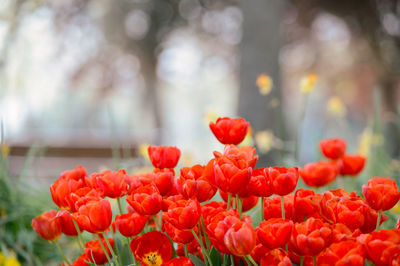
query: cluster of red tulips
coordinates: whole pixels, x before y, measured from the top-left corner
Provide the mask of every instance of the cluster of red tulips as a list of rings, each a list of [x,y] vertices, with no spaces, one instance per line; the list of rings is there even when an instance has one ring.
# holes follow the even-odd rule
[[[339,139],[324,140],[320,142],[321,152],[330,160],[308,164],[300,170],[296,167],[279,167],[255,168],[258,157],[255,153],[255,148],[248,146],[237,146],[246,136],[250,124],[243,119],[219,118],[215,123],[211,122],[210,127],[217,139],[226,146],[223,152],[214,151],[214,157],[205,165],[197,165],[181,168],[179,177],[175,177],[175,168],[180,157],[180,151],[177,147],[153,146],[148,147],[149,157],[155,169],[151,174],[128,175],[124,170],[88,174],[82,166],[65,172],[49,187],[53,200],[60,210],[51,210],[33,219],[32,226],[41,237],[55,242],[68,265],[99,265],[107,263],[118,265],[123,264],[120,254],[115,244],[117,239],[125,240],[132,256],[131,261],[124,264],[157,265],[293,265],[364,265],[366,261],[371,261],[376,265],[400,265],[400,229],[379,230],[379,226],[389,218],[381,212],[391,209],[398,202],[400,195],[396,183],[388,177],[374,177],[362,188],[363,198],[340,188],[319,193],[307,189],[295,189],[300,175],[308,186],[322,187],[340,176],[357,175],[363,168],[365,161],[363,156],[346,154],[346,143]],[[56,241],[61,233],[70,236],[76,236],[82,248],[82,255],[71,263]],[[260,199],[262,221],[254,227],[251,216],[243,214],[256,206]],[[92,234],[94,239],[85,243],[81,235],[85,231]],[[118,206],[120,214],[113,215],[110,201]],[[211,201],[218,190],[223,201]],[[126,209],[122,207],[121,198],[127,201]]]

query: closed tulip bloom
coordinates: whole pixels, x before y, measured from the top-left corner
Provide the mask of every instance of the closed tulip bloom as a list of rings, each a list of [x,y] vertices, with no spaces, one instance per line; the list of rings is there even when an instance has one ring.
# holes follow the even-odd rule
[[[74,170],[69,170],[65,171],[60,175],[59,179],[72,179],[77,181],[80,180],[84,181],[86,176],[87,176],[87,173],[85,168],[81,166],[78,166],[73,169]]]
[[[395,181],[389,178],[383,177],[374,177],[368,181],[368,185],[363,185],[362,192],[368,205],[375,210],[380,211],[385,211],[390,209],[396,205],[400,198],[400,193],[397,186]]]
[[[267,220],[271,218],[282,218],[281,203],[281,198],[278,196],[272,196],[274,197],[266,198],[264,200],[264,219]],[[294,202],[294,194],[290,194],[285,196],[284,197],[284,202],[285,218],[289,219],[293,219],[295,217]]]
[[[63,234],[70,236],[77,236],[78,234],[78,233],[75,227],[73,220],[74,219],[70,212],[66,210],[60,210],[57,214],[57,218],[58,216],[61,224],[62,232]]]
[[[200,205],[197,201],[193,200],[179,200],[169,206],[168,211],[163,213],[163,218],[177,228],[181,230],[189,230],[196,226],[199,221],[201,213],[201,209]]]
[[[260,265],[263,266],[269,266],[273,265],[280,266],[289,266],[293,265],[289,257],[283,249],[273,249],[268,252],[261,258]]]
[[[363,170],[365,163],[366,159],[364,156],[358,155],[349,155],[345,154],[338,162],[338,166],[340,175],[344,176],[347,175],[353,176],[357,175]]]
[[[54,183],[50,186],[50,190],[53,201],[59,208],[71,210],[71,206],[69,204],[68,199],[71,193],[76,192],[77,190],[86,186],[84,181],[80,179],[76,180],[74,179],[62,178],[64,179],[59,179]]]
[[[87,257],[93,263],[100,265],[107,263],[107,257],[99,241],[100,240],[94,240],[86,243],[85,246],[86,246],[84,250]],[[102,243],[106,250],[110,258],[112,257],[111,252],[108,247],[106,241],[102,238]],[[114,244],[114,239],[112,238],[108,238],[108,240],[112,248],[113,248]]]
[[[240,221],[236,223],[230,228],[229,228],[224,237],[224,244],[232,254],[238,256],[242,256],[250,254],[256,245],[256,235],[254,230],[252,226],[245,222]]]
[[[154,215],[161,211],[162,198],[157,188],[153,185],[146,185],[141,187],[140,187],[132,192],[132,194],[127,196],[126,200],[129,204],[131,206],[135,209],[135,211],[142,215]]]
[[[114,224],[117,229],[123,236],[127,237],[131,237],[135,236],[141,232],[145,226],[147,222],[147,217],[141,215],[137,213],[128,213],[120,215],[116,215]]]
[[[165,146],[149,146],[148,148],[148,152],[151,162],[155,168],[161,168],[159,169],[168,168],[174,168],[177,164],[179,160],[181,153],[181,152],[177,147]]]
[[[310,217],[304,222],[294,224],[291,239],[289,243],[289,249],[302,256],[314,256],[318,254],[331,244],[332,240],[332,231],[329,225],[321,220]]]
[[[369,234],[365,240],[365,246],[367,250],[369,257],[375,265],[389,265],[395,258],[400,252],[400,230],[394,229],[389,230],[380,230]]]
[[[36,233],[37,233],[43,238],[50,241],[54,241],[58,239],[60,235],[62,230],[61,225],[59,218],[58,216],[57,218],[57,211],[53,210],[52,210],[45,212],[38,216],[32,220],[32,226]]]
[[[266,247],[270,249],[274,249],[282,247],[288,242],[291,235],[293,224],[291,220],[279,218],[273,218],[266,221],[261,222],[256,230],[257,236],[260,242]]]
[[[93,233],[97,233],[102,232],[109,228],[111,224],[112,218],[112,212],[110,203],[107,199],[103,199],[98,201],[91,201],[83,205],[79,208],[77,216],[75,216],[77,221],[80,227],[89,232]]]
[[[268,168],[262,168],[258,169],[253,169],[252,174],[248,184],[247,187],[248,192],[253,195],[259,197],[268,197],[272,195],[273,194],[273,190],[271,180],[269,176],[268,175]]]
[[[178,229],[171,224],[167,222],[165,223],[163,223],[163,229],[174,242],[182,244],[187,244],[193,241],[194,237],[191,231],[187,230],[182,230]],[[197,231],[196,227],[195,229],[194,227],[195,231]]]
[[[335,160],[340,158],[341,157],[345,154],[346,147],[346,143],[343,139],[335,138],[333,139],[328,139],[320,141],[320,148],[325,157]]]
[[[303,168],[299,170],[299,173],[304,182],[309,186],[314,187],[321,187],[326,185],[330,183],[335,180],[338,173],[337,166],[335,162],[329,162],[321,161],[319,162],[306,164]]]
[[[162,197],[166,195],[170,192],[173,187],[175,181],[174,178],[174,173],[173,169],[166,168],[164,169],[155,169],[155,170],[152,175],[153,181],[160,193]]]
[[[283,196],[287,195],[294,191],[297,185],[299,175],[297,167],[285,168],[287,167],[272,167],[268,169],[268,174],[271,179],[272,183],[273,190],[275,195]]]
[[[172,246],[169,239],[165,234],[158,231],[152,231],[136,237],[131,241],[130,247],[133,254],[136,259],[140,262],[142,266],[159,266],[167,262],[172,258],[173,254]]]
[[[125,178],[127,175],[126,170],[121,169],[117,171],[106,170],[101,173],[92,174],[95,178],[98,188],[104,192],[104,196],[112,198],[118,198],[122,197],[127,194],[128,187]]]
[[[83,187],[68,195],[66,199],[67,202],[69,207],[68,209],[73,213],[77,212],[80,207],[80,206],[84,205],[88,202],[93,201],[97,201],[101,200],[104,196],[103,191],[89,187]]]
[[[194,266],[190,258],[184,257],[178,257],[180,258],[175,258],[163,264],[163,266]]]
[[[317,260],[317,265],[324,266],[328,266],[332,265],[339,266],[365,266],[365,257],[366,253],[363,245],[358,242],[354,240],[348,240],[337,243],[333,244],[328,248],[320,254],[318,255]]]
[[[316,194],[314,191],[300,188],[302,189],[297,189],[294,195],[294,212],[295,220],[300,222],[309,217],[320,218],[320,208],[321,196],[320,194]]]
[[[216,122],[210,122],[209,126],[215,137],[223,144],[232,144],[236,145],[242,142],[246,136],[249,125],[249,123],[242,118],[232,119],[228,117],[221,117],[223,118],[218,118]]]
[[[228,249],[225,244],[224,239],[226,232],[235,224],[241,220],[231,210],[227,211],[221,212],[215,216],[206,228],[208,237],[209,237],[213,246],[220,252],[226,254],[232,254]]]

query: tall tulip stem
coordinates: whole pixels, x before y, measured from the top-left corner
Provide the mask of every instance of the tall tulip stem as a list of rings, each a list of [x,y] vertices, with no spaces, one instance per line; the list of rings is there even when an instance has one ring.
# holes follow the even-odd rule
[[[250,261],[252,265],[257,266],[258,265],[251,256],[252,255],[246,255],[245,258],[246,258]]]
[[[114,264],[111,259],[100,237],[99,234],[94,234],[96,235],[101,246],[106,256],[108,261],[111,264],[109,265],[114,265]]]
[[[232,194],[230,193],[228,193],[227,209],[228,211],[230,208],[231,202],[231,198]]]
[[[107,245],[111,253],[114,258],[117,265],[118,266],[120,266],[120,264],[118,259],[111,245],[110,244],[108,239],[104,231],[103,234],[103,235]]]
[[[123,213],[121,205],[120,198],[117,198],[117,202],[120,214],[122,215]]]
[[[212,266],[212,262],[207,251],[206,250],[201,239],[201,237],[200,239],[192,228],[191,231],[195,238],[199,244],[201,248],[202,252],[206,257],[207,260],[209,264],[210,265]]]
[[[264,197],[259,198],[261,199],[261,221],[264,221]]]
[[[63,259],[67,264],[68,265],[70,265],[71,264],[65,255],[63,251],[58,242],[59,241],[55,241],[55,244],[61,255],[62,255]]]
[[[242,212],[242,208],[241,199],[240,199],[238,194],[236,194],[236,198],[237,206],[236,206],[239,213],[239,217],[241,220]]]
[[[285,215],[284,202],[284,196],[281,196],[281,204],[282,218],[285,219]]]
[[[208,237],[206,233],[205,226],[204,222],[203,215],[200,216],[200,221],[203,234],[205,238],[206,246],[207,250],[209,251],[211,250],[210,245],[211,247],[210,239]]]
[[[300,266],[303,266],[304,264],[304,256],[301,256],[300,259]]]
[[[185,257],[188,257],[188,249],[187,244],[184,244],[183,247],[184,247],[184,251]]]
[[[84,246],[83,244],[84,242],[81,235],[81,232],[78,225],[76,221],[72,218],[73,223],[78,235],[78,241],[79,245],[84,252]]]
[[[380,230],[379,229],[381,218],[381,211],[378,211],[378,214],[376,227],[376,231]]]

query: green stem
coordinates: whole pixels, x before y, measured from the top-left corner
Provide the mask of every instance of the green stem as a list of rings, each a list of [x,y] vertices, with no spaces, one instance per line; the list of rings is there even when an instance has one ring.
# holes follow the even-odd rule
[[[264,221],[264,197],[261,197],[261,221]]]
[[[157,214],[155,215],[153,215],[153,219],[155,223],[156,229],[157,231],[161,231],[160,228],[160,224],[159,226],[158,221]]]
[[[231,193],[228,193],[227,209],[228,211],[230,209],[231,195]]]
[[[66,257],[63,251],[58,242],[59,241],[56,241],[54,242],[56,246],[63,258],[63,259],[67,265],[70,265],[71,264],[67,258]]]
[[[251,256],[252,255],[246,255],[245,257],[250,261],[252,265],[257,266],[258,265]]]
[[[101,246],[106,256],[108,261],[109,261],[110,265],[114,265],[114,264],[111,259],[100,237],[99,234],[94,234],[96,235]]]
[[[197,235],[193,229],[191,229],[191,231],[195,238],[198,242],[201,248],[203,254],[206,258],[209,264],[210,265],[212,266],[212,262],[209,256],[209,255],[205,249],[205,248],[202,241]]]
[[[315,254],[313,257],[313,265],[316,266],[317,264],[317,257]]]
[[[206,233],[204,221],[203,217],[201,214],[200,219],[201,227],[203,232],[204,238],[205,236],[206,247],[209,252],[211,250],[210,246],[211,246],[210,240],[207,235]]]
[[[118,207],[121,215],[123,214],[122,208],[121,205],[120,198],[117,198]]]
[[[185,257],[188,257],[188,249],[187,244],[184,244],[183,247],[184,247],[184,251]]]
[[[72,219],[73,223],[78,234],[78,241],[79,245],[83,251],[84,253],[84,246],[83,244],[84,242],[81,235],[81,232],[77,223],[74,219],[73,217]]]
[[[134,256],[132,250],[131,252],[130,247],[131,237],[127,237],[126,240],[127,238],[128,249],[132,259],[132,262],[135,266],[136,264],[136,260]]]
[[[233,255],[228,255],[230,256],[231,264],[233,266],[235,266]]]
[[[236,194],[237,209],[239,213],[239,218],[241,219],[242,214],[241,201],[238,194]]]
[[[285,219],[285,215],[284,202],[284,196],[281,196],[281,204],[282,218]]]
[[[379,229],[381,218],[381,211],[378,211],[378,215],[376,227],[376,231],[380,230]]]
[[[112,256],[113,256],[115,261],[117,265],[117,266],[121,266],[120,265],[118,258],[115,253],[111,245],[110,244],[108,239],[104,231],[103,234],[105,240],[108,247],[111,252]]]
[[[301,256],[300,259],[300,266],[303,266],[304,264],[304,256]]]

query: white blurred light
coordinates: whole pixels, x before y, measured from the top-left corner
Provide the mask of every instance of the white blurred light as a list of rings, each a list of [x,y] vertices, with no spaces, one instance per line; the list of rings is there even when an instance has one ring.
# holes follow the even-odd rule
[[[144,11],[136,9],[132,11],[126,16],[125,21],[125,30],[127,35],[131,38],[135,40],[139,40],[144,38],[148,31],[150,26],[150,19],[148,15]]]
[[[383,16],[383,26],[387,33],[391,35],[399,35],[400,33],[400,26],[399,19],[395,15],[391,13],[388,13]]]
[[[339,18],[333,15],[325,13],[321,13],[323,14],[318,15],[316,19],[313,21],[312,28],[313,32],[318,40],[322,41],[331,42],[335,42],[335,45],[339,45],[343,47],[347,47],[350,42],[351,35],[347,26],[345,22]]]

